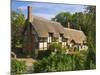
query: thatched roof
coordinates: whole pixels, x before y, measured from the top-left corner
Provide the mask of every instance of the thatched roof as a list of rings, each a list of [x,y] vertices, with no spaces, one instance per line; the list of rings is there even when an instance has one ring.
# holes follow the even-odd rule
[[[77,43],[83,43],[83,41],[86,41],[86,37],[84,33],[80,30],[71,29],[67,28],[64,28],[60,23],[48,20],[37,16],[33,16],[33,19],[32,24],[37,33],[39,37],[48,37],[49,35],[49,33],[53,33],[54,37],[59,37],[61,33],[62,34],[64,35],[64,38],[68,38],[68,39],[76,41],[74,42]]]
[[[65,32],[63,27],[60,23],[48,20],[45,19],[40,17],[34,16],[33,19],[32,24],[35,29],[37,32],[40,38],[41,37],[48,37],[49,35],[49,33],[53,33],[54,37],[59,37],[61,33],[62,34],[63,34],[65,38],[68,38],[68,34],[66,37],[66,32]]]
[[[67,32],[67,36],[68,34],[70,36],[70,40],[74,40],[75,43],[83,43],[83,41],[86,42],[86,37],[84,33],[80,30],[77,30],[69,28],[64,28],[65,32]]]

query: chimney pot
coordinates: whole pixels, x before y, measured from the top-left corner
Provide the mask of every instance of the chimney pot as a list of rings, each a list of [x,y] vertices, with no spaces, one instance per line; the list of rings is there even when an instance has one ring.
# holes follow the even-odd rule
[[[28,6],[28,21],[31,22],[32,22],[32,18],[33,20],[32,15],[32,7],[30,6]]]

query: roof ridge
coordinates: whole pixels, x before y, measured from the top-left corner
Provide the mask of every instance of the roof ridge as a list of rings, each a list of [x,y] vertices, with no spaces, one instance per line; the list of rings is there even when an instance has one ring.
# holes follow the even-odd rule
[[[65,28],[64,26],[64,29],[72,30],[75,31],[82,32],[84,31],[80,30],[69,28]]]
[[[43,21],[44,20],[48,22],[56,24],[54,23],[59,24],[61,23],[55,21],[49,20],[45,18],[39,16],[33,15],[33,21],[35,17],[36,18]]]

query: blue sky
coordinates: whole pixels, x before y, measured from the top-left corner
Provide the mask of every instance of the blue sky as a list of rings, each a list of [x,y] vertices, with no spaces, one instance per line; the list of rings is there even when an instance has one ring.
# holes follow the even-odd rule
[[[78,12],[84,12],[85,8],[85,6],[83,5],[79,5],[65,4],[61,4],[47,3],[32,2],[26,1],[20,1],[12,0],[12,7],[11,5],[12,10],[16,10],[15,11],[18,9],[21,9],[23,13],[25,16],[26,18],[27,16],[27,6],[30,6],[28,5],[32,6],[32,11],[33,9],[32,13],[33,11],[33,15],[35,15],[46,18],[46,19],[50,19],[57,15],[58,13],[63,12],[69,12],[73,14],[73,13]]]

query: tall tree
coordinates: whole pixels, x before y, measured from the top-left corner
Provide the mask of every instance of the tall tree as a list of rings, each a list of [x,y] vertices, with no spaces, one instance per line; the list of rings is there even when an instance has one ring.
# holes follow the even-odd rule
[[[72,24],[74,29],[80,29],[84,24],[84,13],[83,12],[79,12],[77,13],[76,11],[76,13],[72,15]]]
[[[88,47],[90,48],[88,50],[87,60],[86,60],[85,67],[86,67],[86,69],[91,69],[91,68],[95,68],[96,67],[95,65],[96,65],[96,7],[95,6],[89,6],[86,8],[87,16],[86,16],[87,22],[86,22],[88,26],[87,41],[88,41]],[[92,65],[94,65],[93,67]],[[92,67],[91,66],[92,66]]]
[[[22,28],[24,24],[25,20],[25,18],[21,11],[17,10],[18,11],[11,11],[11,38],[12,36],[11,40],[12,48],[16,48],[16,46],[21,45],[20,41],[21,43],[21,34]]]
[[[67,23],[70,22],[71,22],[72,18],[72,14],[71,14],[68,12],[63,12],[59,13],[59,14],[55,16],[56,17],[51,19],[54,21],[60,22],[64,27],[67,27]]]

